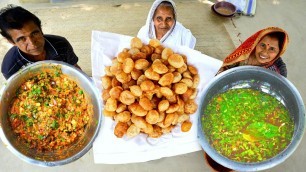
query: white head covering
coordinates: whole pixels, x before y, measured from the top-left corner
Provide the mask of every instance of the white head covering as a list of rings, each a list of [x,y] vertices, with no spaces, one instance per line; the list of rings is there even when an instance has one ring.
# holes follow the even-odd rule
[[[173,7],[174,11],[174,18],[175,22],[173,26],[170,29],[160,40],[162,43],[169,44],[179,45],[188,46],[188,47],[193,49],[195,47],[196,39],[192,34],[190,30],[185,28],[182,24],[177,21],[177,16],[175,3],[171,0],[156,0],[152,5],[147,18],[146,23],[139,31],[137,37],[143,40],[144,41],[148,42],[149,39],[156,39],[155,29],[153,19],[154,14],[156,10],[160,3],[165,1],[171,3]]]

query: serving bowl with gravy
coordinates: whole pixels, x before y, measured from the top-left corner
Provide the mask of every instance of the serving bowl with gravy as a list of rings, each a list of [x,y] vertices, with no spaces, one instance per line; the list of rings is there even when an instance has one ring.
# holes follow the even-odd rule
[[[285,161],[297,148],[303,136],[305,125],[305,109],[303,101],[298,91],[292,83],[284,77],[270,70],[261,67],[249,66],[242,66],[233,68],[223,72],[210,81],[204,89],[204,94],[201,103],[201,111],[198,120],[198,136],[200,144],[206,153],[215,161],[225,167],[238,171],[256,171],[271,168]],[[280,108],[272,105],[272,100],[278,101],[277,105],[284,106],[288,113],[279,112]],[[243,91],[252,91],[257,92],[252,98],[252,95]],[[237,127],[233,130],[230,129],[241,124],[240,129]],[[287,115],[288,122],[284,122],[285,115]],[[290,127],[290,133],[281,133],[282,131],[287,132]],[[229,92],[234,94],[226,96]],[[214,123],[210,123],[215,117]],[[255,157],[255,159],[247,158],[249,157]],[[246,118],[247,113],[251,114]],[[281,122],[276,122],[279,118]],[[212,105],[211,102],[217,102]],[[259,109],[259,105],[263,107]],[[285,139],[289,139],[284,143]],[[263,116],[263,119],[258,119]],[[236,139],[234,143],[231,142]]]

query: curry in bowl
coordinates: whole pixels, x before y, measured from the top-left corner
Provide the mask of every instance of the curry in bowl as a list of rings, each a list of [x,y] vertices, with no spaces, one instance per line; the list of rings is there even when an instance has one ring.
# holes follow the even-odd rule
[[[47,69],[23,82],[17,90],[16,95],[12,100],[8,116],[12,129],[17,136],[19,140],[32,149],[36,149],[40,151],[51,151],[65,149],[72,143],[73,143],[83,136],[90,119],[92,119],[93,110],[92,106],[86,97],[83,90],[70,78],[67,75],[63,74],[60,67],[56,66],[51,70]]]
[[[204,112],[206,117],[202,116],[202,123],[203,129],[209,138],[210,143],[219,153],[232,160],[240,162],[259,162],[273,157],[286,148],[289,144],[293,135],[294,127],[294,122],[285,106],[274,97],[261,91],[246,88],[244,89],[231,89],[217,95],[211,99]]]
[[[24,68],[17,73],[13,75],[1,89],[0,94],[1,101],[0,108],[0,137],[10,151],[21,159],[29,163],[42,166],[56,166],[66,164],[76,160],[81,157],[91,149],[93,142],[98,134],[102,120],[102,101],[99,95],[99,91],[94,85],[91,79],[84,73],[73,66],[63,62],[49,60],[34,63]]]

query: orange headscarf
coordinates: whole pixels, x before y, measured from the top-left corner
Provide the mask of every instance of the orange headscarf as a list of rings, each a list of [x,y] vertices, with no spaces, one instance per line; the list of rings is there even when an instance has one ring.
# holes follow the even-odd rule
[[[266,64],[262,67],[266,67],[266,68],[270,66],[285,52],[287,45],[289,41],[288,35],[285,31],[280,28],[276,27],[269,27],[255,33],[240,45],[237,49],[224,59],[223,64],[218,73],[219,73],[228,69],[232,66],[238,66],[240,62],[242,62],[248,59],[253,51],[261,40],[262,38],[268,34],[275,32],[280,32],[284,34],[284,38],[283,43],[280,47],[280,51],[278,55],[272,60],[267,64]]]

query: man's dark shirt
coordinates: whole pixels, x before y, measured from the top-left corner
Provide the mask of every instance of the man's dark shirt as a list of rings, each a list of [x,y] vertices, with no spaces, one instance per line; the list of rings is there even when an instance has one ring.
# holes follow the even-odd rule
[[[73,65],[77,64],[78,60],[78,58],[75,54],[72,47],[68,41],[63,37],[52,35],[44,35],[45,41],[46,59],[44,60],[53,60],[66,62],[72,65]],[[14,46],[8,51],[3,60],[2,65],[2,69],[1,69],[3,76],[7,79],[9,78],[18,71],[22,68],[28,64],[34,63],[36,61],[32,61],[28,59],[27,59],[23,52],[20,51],[17,46]]]

